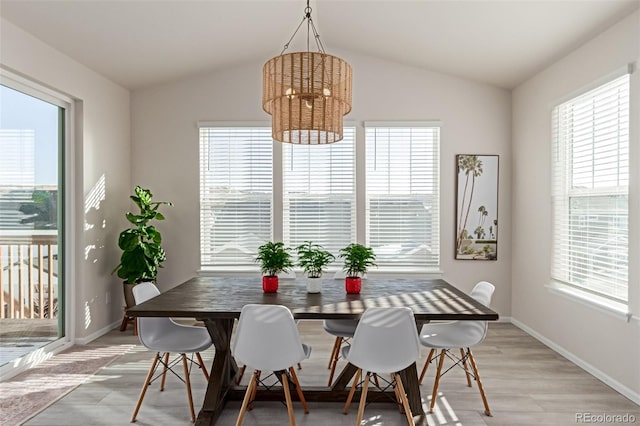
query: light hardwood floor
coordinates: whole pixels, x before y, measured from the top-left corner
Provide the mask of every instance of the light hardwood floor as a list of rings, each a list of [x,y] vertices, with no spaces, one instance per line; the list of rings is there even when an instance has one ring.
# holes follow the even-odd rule
[[[427,416],[428,425],[575,425],[577,413],[635,415],[636,424],[640,424],[640,407],[511,324],[496,323],[490,325],[487,340],[474,351],[493,417],[483,415],[483,406],[476,386],[468,388],[462,371],[452,370],[441,381],[435,412]],[[153,355],[139,345],[99,372],[90,380],[27,422],[26,425],[124,425],[128,423]],[[158,392],[158,382],[150,386],[138,417],[138,425],[190,425],[184,385],[175,378],[169,376],[165,392]],[[314,321],[301,321],[299,328],[304,342],[312,345],[313,349],[310,359],[303,362],[303,368],[298,373],[302,386],[325,384],[328,377],[327,363],[333,339],[322,330],[321,323]],[[310,414],[305,415],[299,404],[294,402],[297,425],[355,425],[358,403],[353,404],[348,415],[342,415],[342,404],[309,403]],[[255,409],[245,416],[244,425],[288,425],[287,409],[280,403],[255,402]],[[406,419],[393,404],[373,403],[366,407],[363,425],[406,425]],[[128,331],[124,333],[114,330],[91,344],[138,344],[137,338]],[[202,375],[196,371],[192,375],[196,412],[201,404],[206,383]],[[234,425],[241,402],[228,403],[218,423],[222,425]],[[432,365],[421,389],[425,411],[430,401],[434,369]],[[213,355],[211,349],[203,354],[209,363]],[[423,349],[420,369],[428,351]]]

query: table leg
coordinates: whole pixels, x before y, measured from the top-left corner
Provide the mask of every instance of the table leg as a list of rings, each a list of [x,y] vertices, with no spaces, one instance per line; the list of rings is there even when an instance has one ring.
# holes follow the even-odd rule
[[[416,364],[415,361],[413,364],[399,373],[400,374],[412,413],[415,416],[424,414],[424,410],[422,404]]]
[[[227,393],[233,384],[233,380],[238,370],[236,363],[231,354],[231,337],[234,319],[205,319],[204,321],[215,348],[215,354],[208,384],[202,408],[199,413],[196,421],[196,425],[214,425],[222,411],[226,402],[226,397]]]

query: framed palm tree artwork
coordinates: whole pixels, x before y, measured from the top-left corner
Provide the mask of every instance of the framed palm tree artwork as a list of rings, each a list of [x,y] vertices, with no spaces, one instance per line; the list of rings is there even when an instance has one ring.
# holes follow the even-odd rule
[[[456,159],[457,174],[456,185],[456,224],[455,259],[466,260],[497,260],[498,246],[498,187],[499,155],[457,154]]]

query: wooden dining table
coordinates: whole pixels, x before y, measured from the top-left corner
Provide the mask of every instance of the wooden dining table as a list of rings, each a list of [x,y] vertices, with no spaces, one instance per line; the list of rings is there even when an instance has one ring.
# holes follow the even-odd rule
[[[358,319],[368,307],[408,306],[413,310],[418,331],[424,323],[437,320],[498,320],[498,314],[442,279],[373,279],[363,280],[361,294],[346,294],[343,280],[325,279],[321,293],[307,293],[304,279],[281,279],[277,293],[264,293],[261,289],[261,278],[195,277],[152,299],[128,309],[126,314],[133,317],[157,317],[194,318],[204,322],[216,350],[203,405],[197,417],[196,425],[214,425],[228,400],[242,400],[246,387],[235,384],[235,378],[239,370],[231,352],[231,339],[235,319],[239,318],[242,307],[250,303],[283,305],[289,308],[296,319],[311,320],[340,319]],[[323,401],[344,402],[350,390],[348,386],[357,369],[353,364],[347,363],[331,387],[304,387],[305,398],[309,401]],[[413,415],[425,417],[421,399],[416,363],[400,372]],[[259,391],[256,395],[256,400],[278,400],[281,396],[273,392]],[[369,392],[368,400],[375,401],[385,397],[390,392]],[[359,391],[354,398],[359,398]]]

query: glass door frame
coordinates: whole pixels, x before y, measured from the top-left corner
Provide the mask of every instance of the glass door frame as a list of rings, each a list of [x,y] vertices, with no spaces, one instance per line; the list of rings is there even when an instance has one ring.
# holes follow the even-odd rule
[[[78,226],[78,218],[82,218],[77,200],[82,200],[82,190],[81,179],[76,179],[78,167],[82,160],[82,151],[74,142],[77,130],[76,111],[82,109],[76,107],[77,100],[33,81],[0,66],[0,84],[59,107],[63,114],[59,114],[58,161],[58,205],[63,213],[58,215],[58,252],[62,259],[58,259],[58,278],[59,320],[58,324],[60,337],[49,344],[0,369],[0,378],[6,378],[32,366],[49,357],[51,353],[55,353],[70,347],[75,339],[75,330],[73,325],[78,314],[75,304],[76,278],[79,272],[79,262],[71,262],[77,255],[81,239],[81,231],[74,231]],[[8,367],[12,371],[5,371]]]

